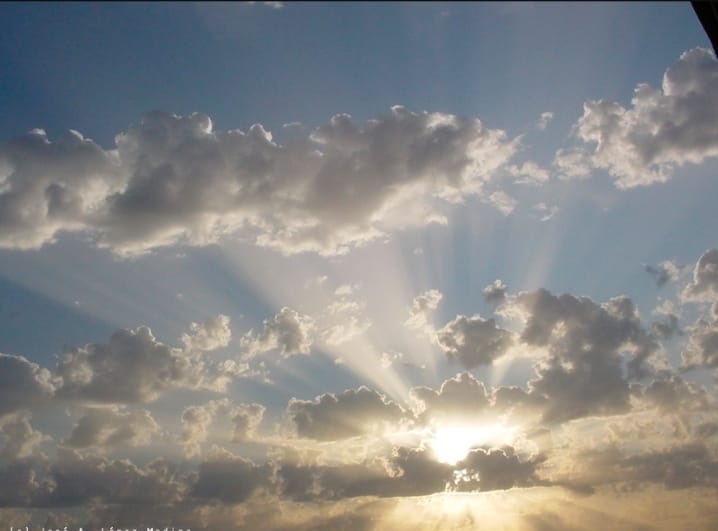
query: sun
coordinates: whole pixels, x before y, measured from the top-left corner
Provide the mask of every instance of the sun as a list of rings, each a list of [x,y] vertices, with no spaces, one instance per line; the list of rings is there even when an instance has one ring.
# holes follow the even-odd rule
[[[428,445],[438,461],[451,465],[455,465],[466,457],[472,448],[487,444],[496,445],[511,444],[515,429],[501,424],[492,424],[477,426],[461,425],[443,426],[437,427],[432,433],[428,441]]]

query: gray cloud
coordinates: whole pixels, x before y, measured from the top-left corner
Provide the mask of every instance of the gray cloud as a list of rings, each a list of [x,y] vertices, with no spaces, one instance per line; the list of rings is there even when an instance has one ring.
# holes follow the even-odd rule
[[[642,328],[637,309],[627,297],[617,297],[604,304],[598,304],[585,297],[578,298],[568,294],[556,296],[543,289],[533,292],[519,294],[511,304],[525,312],[526,324],[520,340],[528,345],[547,348],[550,355],[536,364],[537,377],[529,382],[530,393],[545,397],[548,402],[544,417],[548,421],[562,421],[585,416],[623,413],[629,410],[629,387],[622,368],[622,348],[632,347],[635,355],[629,362],[629,372],[635,376],[646,375],[645,360],[658,348],[654,339]]]
[[[657,286],[661,287],[668,283],[677,279],[680,272],[680,269],[672,261],[664,261],[656,267],[649,265],[644,265],[644,270],[652,276],[654,277]]]
[[[30,423],[28,416],[16,415],[0,418],[0,458],[10,461],[27,458],[33,456],[36,452],[39,445],[46,441],[51,441],[52,438],[34,429]]]
[[[456,359],[468,370],[483,365],[489,365],[496,359],[504,355],[513,344],[513,335],[508,331],[497,326],[494,319],[485,319],[478,315],[470,317],[460,315],[436,332],[437,342],[443,351],[451,358]]]
[[[236,456],[225,450],[214,447],[208,456],[207,460],[201,463],[196,481],[192,486],[189,495],[195,498],[221,501],[225,503],[238,503],[246,501],[252,494],[260,488],[269,484],[270,472],[269,465],[255,465],[252,461]]]
[[[288,307],[283,307],[278,314],[271,319],[264,321],[262,333],[256,334],[252,329],[241,340],[242,347],[246,349],[248,358],[264,352],[279,349],[282,357],[288,357],[300,354],[309,354],[312,343],[315,325],[314,321],[310,316],[302,315]]]
[[[487,303],[494,304],[500,303],[504,301],[506,294],[507,287],[501,280],[497,279],[491,284],[485,287],[482,292],[484,299]]]
[[[48,400],[53,396],[54,386],[50,372],[21,356],[6,355],[0,353],[0,417]]]
[[[296,426],[298,436],[319,440],[334,440],[357,436],[363,434],[373,426],[385,422],[397,422],[402,419],[405,413],[401,407],[374,391],[362,386],[356,390],[347,390],[337,395],[329,393],[319,396],[313,401],[291,399],[286,410]]]
[[[517,456],[511,446],[498,449],[474,449],[461,461],[455,465],[457,469],[454,473],[453,488],[458,491],[479,491],[504,490],[516,487],[528,487],[547,483],[539,479],[536,472],[537,467],[545,460],[542,456],[523,461]]]
[[[261,125],[254,125],[247,131],[213,131],[211,119],[198,113],[183,117],[157,112],[147,114],[139,125],[115,136],[116,149],[106,151],[73,131],[52,144],[42,132],[34,132],[0,145],[0,248],[32,249],[53,241],[59,231],[82,231],[94,234],[98,244],[124,256],[178,243],[205,246],[234,231],[260,245],[290,254],[309,250],[330,255],[344,252],[389,231],[444,220],[439,210],[442,201],[458,201],[470,194],[481,194],[482,188],[515,153],[519,139],[508,139],[504,131],[488,129],[478,120],[440,113],[412,112],[400,106],[360,127],[347,115],[337,115],[307,136],[279,146]]]
[[[686,286],[682,293],[683,299],[693,301],[711,302],[718,299],[718,249],[709,249],[704,252],[698,260],[694,268],[692,281]]]
[[[661,88],[655,89],[643,83],[636,87],[630,108],[626,109],[616,102],[603,100],[585,102],[583,115],[576,124],[576,137],[588,146],[572,150],[564,150],[557,153],[555,163],[566,176],[581,176],[589,173],[589,167],[606,169],[614,179],[617,187],[628,188],[666,181],[672,177],[675,167],[688,163],[699,164],[706,158],[718,155],[718,134],[715,127],[718,117],[718,64],[711,50],[695,48],[682,54],[677,62],[667,69],[663,77]]]
[[[149,444],[153,436],[160,432],[160,427],[148,411],[142,410],[124,412],[114,408],[93,408],[87,410],[78,421],[68,438],[62,443],[68,447],[81,449],[93,447],[103,449],[110,447],[123,445],[138,446]]]
[[[710,322],[699,319],[693,327],[687,344],[681,354],[682,364],[682,369],[688,369],[702,366],[707,367],[718,367],[718,319]]]

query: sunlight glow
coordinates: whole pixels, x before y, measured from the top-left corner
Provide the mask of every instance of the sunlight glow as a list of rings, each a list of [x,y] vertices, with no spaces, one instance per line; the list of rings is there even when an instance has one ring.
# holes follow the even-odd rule
[[[434,431],[428,444],[439,462],[452,465],[456,464],[467,456],[472,449],[484,445],[494,445],[499,446],[512,443],[515,428],[500,424],[479,426],[448,426],[440,427]]]

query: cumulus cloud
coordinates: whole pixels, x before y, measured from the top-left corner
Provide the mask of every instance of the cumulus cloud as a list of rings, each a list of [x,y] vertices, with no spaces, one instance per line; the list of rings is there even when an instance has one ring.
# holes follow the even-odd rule
[[[554,117],[554,113],[550,112],[542,112],[540,117],[536,124],[536,127],[541,130],[544,130],[550,122]]]
[[[311,250],[325,255],[340,254],[390,231],[446,219],[439,212],[442,202],[457,202],[472,194],[478,194],[516,152],[519,139],[509,139],[503,131],[484,127],[480,120],[439,113],[413,112],[399,106],[360,127],[346,114],[337,115],[309,134],[280,146],[261,125],[255,124],[246,131],[214,131],[209,117],[197,113],[183,117],[157,112],[148,113],[140,124],[116,135],[115,148],[107,151],[74,131],[53,143],[39,130],[0,145],[0,248],[33,249],[53,241],[61,230],[93,233],[97,243],[121,255],[139,254],[158,247],[175,244],[204,245],[218,241],[225,234],[238,232],[242,237],[289,254]],[[492,201],[505,210],[511,202],[499,193]]]
[[[668,181],[672,176],[675,168],[686,163],[698,164],[708,157],[718,156],[718,133],[715,127],[718,116],[718,62],[711,50],[695,48],[683,53],[677,62],[665,71],[660,89],[655,89],[646,84],[637,85],[629,109],[616,102],[603,100],[585,102],[583,114],[575,126],[576,137],[587,146],[558,153],[555,162],[566,176],[586,175],[589,167],[606,169],[614,179],[616,186],[622,189]]]
[[[204,360],[202,348],[217,348],[226,344],[229,339],[228,319],[223,315],[209,320],[202,325],[192,324],[192,335],[183,334],[184,349],[171,347],[157,340],[150,329],[144,325],[134,329],[121,329],[113,334],[107,344],[91,343],[81,347],[68,348],[60,356],[56,370],[60,382],[56,392],[57,396],[64,399],[106,404],[149,403],[166,391],[179,388],[205,389],[222,392],[231,379],[241,374],[246,368],[231,360],[217,361]]]
[[[231,331],[229,327],[230,320],[228,316],[220,314],[214,317],[210,317],[203,324],[191,323],[190,328],[191,334],[183,334],[181,339],[187,350],[192,351],[208,352],[228,345],[231,338]]]
[[[0,353],[0,417],[48,400],[53,396],[54,388],[54,383],[49,370],[42,368],[21,356],[6,355]]]
[[[657,286],[660,287],[677,279],[680,273],[680,270],[677,265],[670,261],[664,261],[656,267],[649,265],[644,265],[644,270],[652,276],[654,277]]]
[[[442,293],[435,289],[430,289],[415,297],[409,310],[410,316],[405,323],[406,326],[413,329],[424,329],[428,324],[428,317],[438,306],[443,297]]]
[[[462,491],[481,491],[504,490],[516,487],[528,487],[542,484],[536,473],[537,466],[545,460],[541,457],[536,457],[523,461],[517,456],[513,448],[509,447],[490,449],[474,449],[461,461],[456,466],[453,479],[453,490]]]
[[[270,476],[268,465],[256,465],[250,460],[235,455],[228,451],[215,446],[209,453],[207,459],[200,464],[197,480],[191,487],[190,496],[201,499],[221,501],[227,503],[240,503],[245,501],[258,489],[267,484]]]
[[[630,409],[628,382],[623,372],[623,350],[631,348],[635,354],[628,364],[629,374],[635,377],[645,376],[648,372],[645,363],[658,347],[654,339],[643,328],[635,305],[627,297],[616,297],[603,304],[598,304],[586,297],[578,297],[568,294],[556,296],[545,290],[520,293],[512,302],[513,307],[523,312],[526,323],[520,338],[523,343],[531,346],[547,348],[549,356],[540,360],[535,367],[537,377],[529,382],[530,393],[545,397],[548,403],[544,416],[547,421],[562,421],[585,416],[624,413]]]
[[[503,302],[505,300],[507,287],[501,280],[497,279],[491,284],[485,287],[482,292],[484,299],[487,303],[494,304]]]
[[[682,362],[682,368],[687,369],[698,367],[718,367],[718,320],[715,319],[709,322],[700,318],[693,327],[687,344],[681,354]]]
[[[44,442],[53,440],[52,438],[34,429],[30,423],[28,415],[11,415],[0,419],[0,458],[10,461],[27,458],[35,454],[38,446]]]
[[[718,249],[709,249],[704,252],[698,260],[694,268],[692,280],[685,288],[682,293],[683,300],[691,301],[712,302],[718,299]]]
[[[330,393],[319,396],[313,401],[294,399],[290,400],[287,409],[288,414],[296,426],[296,432],[299,437],[321,440],[337,440],[361,435],[376,426],[387,422],[394,423],[400,421],[406,414],[401,407],[375,391],[362,386],[356,390],[347,390],[337,395]]]
[[[478,315],[470,317],[460,315],[436,332],[436,339],[439,346],[450,358],[458,360],[462,365],[468,369],[476,368],[482,365],[489,365],[495,360],[504,355],[513,344],[513,334],[497,326],[495,319],[485,319]]]
[[[246,351],[248,357],[253,357],[261,353],[267,352],[278,348],[282,357],[286,358],[301,354],[309,354],[313,339],[315,328],[315,322],[310,316],[302,315],[288,307],[284,307],[273,318],[264,321],[262,333],[255,333],[252,329],[242,338],[241,345]]]
[[[244,404],[234,404],[228,398],[213,400],[201,405],[195,405],[185,408],[181,415],[182,431],[180,439],[186,457],[194,457],[200,455],[201,451],[200,445],[207,440],[210,433],[210,428],[220,416],[228,417],[233,429],[231,438],[232,442],[243,442],[249,440],[262,420],[266,407],[256,403]]]
[[[160,427],[149,412],[145,410],[127,411],[122,411],[116,408],[92,408],[85,412],[74,427],[70,435],[64,442],[65,446],[78,449],[89,448],[95,448],[104,449],[109,447],[125,445],[132,446],[141,446],[149,444],[153,436],[160,432]]]

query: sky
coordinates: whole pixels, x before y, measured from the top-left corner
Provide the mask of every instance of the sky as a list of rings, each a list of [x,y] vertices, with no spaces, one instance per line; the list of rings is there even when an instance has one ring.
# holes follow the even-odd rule
[[[228,530],[347,529],[716,529],[718,509],[718,208],[718,60],[689,3],[397,3],[0,3],[0,68],[0,518],[3,525],[15,527]]]

